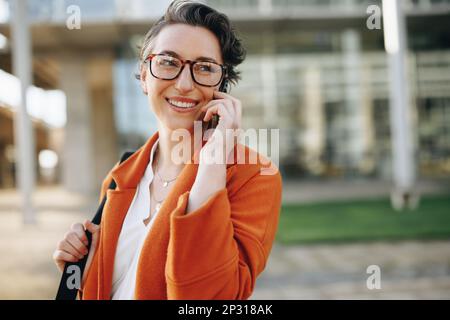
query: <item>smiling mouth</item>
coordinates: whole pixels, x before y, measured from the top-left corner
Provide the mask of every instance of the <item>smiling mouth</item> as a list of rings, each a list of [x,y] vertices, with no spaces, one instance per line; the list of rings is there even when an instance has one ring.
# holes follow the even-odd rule
[[[183,102],[182,102],[174,100],[167,98],[166,97],[166,101],[173,106],[179,108],[186,109],[190,109],[195,108],[198,104],[199,103]]]

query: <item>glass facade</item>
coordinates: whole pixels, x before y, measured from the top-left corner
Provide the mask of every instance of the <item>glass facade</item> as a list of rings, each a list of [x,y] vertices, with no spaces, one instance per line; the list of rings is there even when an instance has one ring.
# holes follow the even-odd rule
[[[250,27],[238,28],[248,50],[247,60],[240,66],[242,78],[237,87],[233,87],[231,92],[243,102],[243,129],[280,128],[280,166],[286,177],[325,178],[329,177],[390,179],[392,175],[387,57],[383,48],[382,31],[369,32],[356,28],[339,29],[321,28],[301,28],[295,24],[299,21],[294,19],[294,24],[269,24],[255,31]],[[409,34],[410,51],[408,57],[408,78],[411,91],[410,106],[412,112],[417,171],[420,177],[450,177],[449,163],[450,155],[449,110],[450,92],[450,53],[444,40],[448,33],[441,28],[441,40],[434,45],[420,44],[420,38],[426,29],[415,30]],[[220,9],[235,8],[260,8],[266,6],[272,8],[307,7],[318,9],[351,7],[356,8],[366,8],[377,1],[295,1],[283,0],[263,1],[251,0],[235,2],[230,1],[211,0],[207,2]],[[131,109],[120,107],[120,117],[122,132],[140,132],[143,138],[149,131],[149,126],[134,124],[144,120],[154,126],[147,105],[136,82],[130,81],[137,88],[124,90],[118,89],[117,101],[124,101],[123,95],[127,94],[128,104],[143,104],[139,108]],[[425,1],[409,1],[404,4],[411,9],[427,8],[430,3]],[[133,59],[126,61],[122,60],[116,65],[127,65],[128,73],[132,73]],[[450,3],[449,1],[437,1],[430,5],[437,7]]]
[[[140,0],[98,0],[94,1],[88,0],[29,0],[28,4],[31,23],[63,23],[74,12],[72,9],[74,5],[79,10],[83,22],[92,23],[96,23],[129,20],[154,19],[161,16],[172,0],[160,0],[156,1]],[[0,0],[0,9],[4,8],[5,12],[0,14],[0,22],[8,20],[10,13],[7,4],[14,0]]]
[[[146,97],[143,93],[138,80],[134,77],[138,70],[137,64],[137,60],[124,58],[121,58],[115,61],[113,74],[114,78],[114,112],[116,128],[119,137],[118,146],[121,154],[125,151],[134,150],[138,149],[146,140],[149,136],[157,130],[156,119],[151,111]]]
[[[273,126],[266,116],[268,110],[264,105],[264,96],[276,96],[276,104],[270,108],[277,108],[277,120],[275,126],[280,128],[280,163],[289,176],[328,177],[332,176],[349,177],[368,177],[389,178],[391,174],[391,150],[388,83],[386,55],[382,52],[360,52],[358,65],[348,65],[343,53],[286,55],[274,55],[270,57],[249,56],[242,66],[243,79],[232,92],[244,102],[243,127],[248,128],[261,128]],[[410,85],[412,89],[410,106],[413,111],[418,172],[421,177],[438,177],[449,176],[450,142],[450,51],[413,53],[409,54]],[[274,82],[263,82],[268,77],[263,75],[268,69],[263,67],[263,61],[274,64]],[[351,81],[356,76],[357,85]]]

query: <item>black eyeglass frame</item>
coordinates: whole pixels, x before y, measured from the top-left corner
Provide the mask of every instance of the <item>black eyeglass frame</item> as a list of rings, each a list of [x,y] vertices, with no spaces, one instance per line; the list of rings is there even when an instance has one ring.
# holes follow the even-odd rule
[[[145,60],[144,59],[145,64],[148,60],[149,62],[149,66],[150,72],[152,75],[154,77],[161,80],[173,80],[177,78],[182,72],[183,71],[186,64],[189,64],[191,76],[194,82],[198,84],[199,85],[207,87],[214,87],[218,85],[222,82],[223,79],[227,77],[227,67],[223,65],[210,61],[201,61],[189,60],[185,60],[166,54],[149,54]],[[180,69],[178,73],[172,78],[164,78],[158,77],[153,73],[151,65],[152,59],[157,56],[164,56],[173,58],[177,59],[182,62],[180,63],[182,64]],[[198,82],[195,78],[193,70],[193,66],[197,63],[201,63],[203,62],[207,62],[215,64],[221,67],[222,73],[221,77],[217,83],[213,85],[206,85]]]

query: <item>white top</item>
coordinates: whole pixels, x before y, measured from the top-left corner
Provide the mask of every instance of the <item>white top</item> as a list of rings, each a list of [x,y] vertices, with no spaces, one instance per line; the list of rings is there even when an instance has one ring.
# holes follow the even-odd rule
[[[115,255],[112,284],[111,300],[130,300],[134,299],[134,295],[138,262],[142,247],[147,234],[150,229],[157,214],[154,215],[146,226],[143,221],[150,215],[150,190],[149,186],[153,179],[154,175],[152,167],[152,162],[154,153],[159,140],[159,138],[154,144],[150,153],[150,160],[144,174],[139,183],[134,197],[126,215],[120,234]]]

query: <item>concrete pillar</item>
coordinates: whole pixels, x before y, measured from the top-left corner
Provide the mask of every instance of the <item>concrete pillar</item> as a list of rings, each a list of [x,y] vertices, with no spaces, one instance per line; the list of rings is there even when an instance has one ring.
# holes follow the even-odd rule
[[[304,100],[303,107],[301,111],[301,120],[304,124],[304,129],[302,134],[303,142],[302,144],[305,154],[306,165],[310,171],[316,174],[320,174],[323,169],[321,158],[325,144],[325,140],[326,128],[324,116],[324,108],[322,99],[321,84],[321,74],[318,66],[311,65],[305,68],[303,95]]]
[[[87,59],[84,55],[68,54],[63,54],[60,56],[61,68],[61,89],[65,92],[67,99],[67,122],[65,130],[65,139],[63,157],[63,181],[64,185],[67,190],[83,194],[90,195],[97,191],[96,186],[94,172],[94,155],[92,127],[92,116],[91,99],[89,89],[87,63]]]
[[[342,151],[346,153],[342,156],[345,160],[347,166],[357,170],[364,158],[364,154],[366,150],[365,140],[364,115],[362,91],[361,80],[362,76],[361,55],[361,43],[360,34],[354,30],[345,30],[342,35],[343,64],[344,80],[345,114],[346,123],[345,128],[346,132],[345,139],[342,143],[344,147]]]
[[[262,93],[263,97],[264,119],[265,125],[269,127],[276,127],[278,124],[278,116],[277,93],[276,65],[275,56],[273,52],[275,46],[274,35],[272,29],[264,35],[264,52],[261,58],[261,68],[262,84],[264,89]]]
[[[402,10],[401,1],[395,0],[383,0],[383,23],[385,46],[386,51],[388,55],[390,102],[390,114],[392,147],[393,167],[393,174],[394,190],[392,196],[392,203],[395,208],[402,208],[405,206],[415,206],[417,200],[413,194],[413,189],[415,181],[415,168],[413,139],[410,96],[408,84],[406,62],[407,43],[406,26],[405,18]]]
[[[259,12],[262,15],[269,16],[271,15],[273,10],[272,7],[272,0],[259,0],[258,6]]]
[[[14,125],[16,155],[15,159],[16,167],[16,176],[17,184],[20,189],[22,200],[22,207],[24,223],[29,224],[35,223],[36,219],[32,201],[32,194],[35,184],[35,166],[36,162],[34,138],[30,118],[27,112],[27,91],[32,82],[32,52],[27,13],[27,0],[17,0],[10,2],[12,9],[11,21],[12,41],[13,69],[13,73],[20,81],[20,86],[21,96],[20,103],[15,114]]]
[[[118,160],[119,160],[117,147],[118,147],[114,115],[113,88],[113,70],[114,58],[111,54],[105,53],[91,59],[88,65],[89,71],[89,84],[91,96],[92,108],[92,127],[94,154],[94,177],[97,189],[99,189],[104,178]]]
[[[375,169],[375,127],[373,109],[373,101],[374,99],[370,82],[372,78],[371,72],[369,67],[362,66],[361,81],[361,93],[362,101],[361,105],[362,111],[362,119],[363,123],[362,126],[364,130],[363,140],[364,150],[364,158],[362,162],[360,162],[359,167],[360,172],[364,174],[368,174],[372,173]]]

